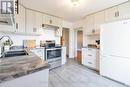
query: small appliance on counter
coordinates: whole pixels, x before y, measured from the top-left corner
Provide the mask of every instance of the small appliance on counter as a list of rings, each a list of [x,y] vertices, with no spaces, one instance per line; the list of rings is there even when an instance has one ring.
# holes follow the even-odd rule
[[[100,40],[96,40],[95,43],[96,41],[96,45],[99,50],[100,48]]]
[[[61,66],[61,58],[62,54],[61,56],[62,52],[62,49],[60,45],[56,45],[55,42],[56,41],[51,40],[53,41],[46,41],[44,47],[45,45],[45,60],[49,62],[48,63],[51,65],[50,69],[51,69]]]

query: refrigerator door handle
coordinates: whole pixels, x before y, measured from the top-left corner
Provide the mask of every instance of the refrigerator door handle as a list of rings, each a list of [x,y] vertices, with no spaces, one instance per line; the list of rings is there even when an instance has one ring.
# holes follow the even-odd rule
[[[110,56],[114,57],[123,58],[130,59],[130,57],[125,57],[121,56],[111,55]]]

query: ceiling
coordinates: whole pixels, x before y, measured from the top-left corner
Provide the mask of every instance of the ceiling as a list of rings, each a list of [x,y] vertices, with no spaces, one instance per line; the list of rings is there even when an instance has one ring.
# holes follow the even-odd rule
[[[34,9],[35,10],[39,10],[39,11],[47,13],[53,15],[60,17],[61,17],[65,20],[72,22],[77,21],[81,19],[85,16],[92,13],[105,9],[111,7],[115,5],[117,5],[124,2],[129,1],[127,0],[80,0],[80,5],[77,7],[73,6],[71,2],[69,1],[71,0],[20,0],[20,3],[27,7],[28,8]]]

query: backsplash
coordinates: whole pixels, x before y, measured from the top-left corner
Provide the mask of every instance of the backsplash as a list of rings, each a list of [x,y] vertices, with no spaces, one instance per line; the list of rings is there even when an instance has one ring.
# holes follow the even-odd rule
[[[8,33],[4,33],[0,32],[0,37],[4,35],[9,35],[13,41],[13,46],[23,46],[23,40],[36,40],[36,45],[39,46],[40,44],[40,40],[55,40],[56,42],[56,44],[60,44],[60,37],[56,37],[55,34],[55,30],[53,29],[44,29],[42,33],[44,33],[40,36],[36,36],[26,35],[21,35]]]

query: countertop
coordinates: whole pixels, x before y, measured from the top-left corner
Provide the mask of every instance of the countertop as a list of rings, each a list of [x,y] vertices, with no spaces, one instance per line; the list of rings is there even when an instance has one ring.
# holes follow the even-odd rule
[[[84,48],[88,48],[100,50],[100,48],[94,47],[82,47]]]
[[[31,53],[30,49],[23,49],[27,51],[28,55],[22,56],[10,57],[12,58],[8,57],[10,58],[2,58],[1,62],[0,63],[0,83],[14,79],[18,78],[19,77],[33,73],[41,70],[49,68],[49,64],[45,61],[43,60],[32,52]]]

